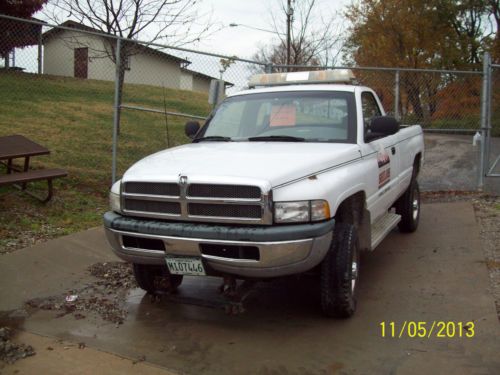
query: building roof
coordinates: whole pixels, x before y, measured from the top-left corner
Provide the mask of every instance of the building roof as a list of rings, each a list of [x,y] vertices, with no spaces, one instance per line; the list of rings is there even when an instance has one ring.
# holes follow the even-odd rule
[[[59,25],[60,26],[65,28],[59,28],[55,27],[47,31],[42,34],[43,42],[44,43],[50,39],[51,39],[69,28],[79,30],[85,32],[89,32],[99,34],[104,38],[108,36],[115,36],[112,34],[103,32],[103,31],[93,28],[71,20],[68,20]],[[144,45],[137,42],[134,46],[137,50],[141,52],[148,53],[160,56],[168,59],[177,61],[182,64],[183,62],[186,66],[192,63],[190,61],[161,51]]]
[[[181,71],[191,74],[196,77],[197,77],[207,80],[219,79],[218,78],[199,72],[195,71],[185,68],[181,68]],[[230,87],[234,86],[234,83],[228,82],[229,81],[225,81],[225,86]]]

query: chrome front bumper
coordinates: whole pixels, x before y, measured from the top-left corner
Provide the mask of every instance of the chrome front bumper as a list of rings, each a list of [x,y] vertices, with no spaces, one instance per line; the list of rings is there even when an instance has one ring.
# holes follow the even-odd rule
[[[283,227],[285,234],[280,236],[274,227],[271,235],[267,235],[270,229],[264,228],[254,229],[242,228],[241,240],[237,239],[237,234],[233,233],[221,235],[221,228],[216,226],[204,226],[203,230],[214,228],[212,234],[202,237],[225,237],[225,239],[219,238],[200,238],[196,230],[178,230],[183,236],[172,235],[170,227],[180,225],[161,222],[153,222],[154,231],[150,222],[140,219],[122,217],[124,225],[113,225],[113,221],[105,218],[105,230],[107,238],[115,253],[121,258],[132,263],[151,264],[165,264],[166,255],[191,256],[201,258],[207,269],[215,273],[232,274],[237,276],[257,278],[268,278],[301,273],[310,270],[321,262],[329,249],[332,237],[333,221],[327,225],[323,223],[296,227],[306,228],[303,233],[311,235],[305,238],[297,238],[297,232],[289,239],[282,238],[290,232],[290,227]],[[203,254],[200,248],[202,244],[210,244],[232,246],[253,246],[258,248],[260,256],[258,260],[248,259],[236,259]],[[128,247],[124,246],[123,236],[161,240],[166,250],[151,250]],[[163,233],[157,228],[165,226]],[[237,230],[237,227],[225,230]],[[267,236],[270,240],[261,240]],[[318,235],[312,237],[313,232]],[[186,235],[195,235],[190,238]],[[251,237],[259,239],[254,241]],[[313,225],[317,228],[312,230]]]

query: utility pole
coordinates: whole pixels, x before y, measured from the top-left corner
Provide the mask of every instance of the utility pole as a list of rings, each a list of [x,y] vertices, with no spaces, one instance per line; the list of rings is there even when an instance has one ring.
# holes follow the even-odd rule
[[[291,1],[293,0],[287,0],[287,60],[286,64],[290,66],[291,44],[291,27],[293,12],[293,10],[291,6]],[[287,66],[287,71],[289,70]]]

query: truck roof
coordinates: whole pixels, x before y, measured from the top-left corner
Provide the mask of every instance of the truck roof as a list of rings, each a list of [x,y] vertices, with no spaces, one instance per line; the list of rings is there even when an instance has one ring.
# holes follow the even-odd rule
[[[261,93],[278,92],[303,91],[332,91],[353,92],[357,89],[365,89],[365,87],[356,85],[338,84],[299,84],[297,85],[289,85],[266,87],[253,89],[249,89],[245,90],[232,94],[228,95],[228,97]]]

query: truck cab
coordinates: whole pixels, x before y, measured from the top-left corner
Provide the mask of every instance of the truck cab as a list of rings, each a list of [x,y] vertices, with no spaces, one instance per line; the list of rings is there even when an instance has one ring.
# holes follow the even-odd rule
[[[312,271],[318,274],[318,287],[321,293],[321,309],[326,316],[347,317],[354,315],[357,301],[356,292],[360,269],[359,252],[373,250],[394,227],[409,233],[417,229],[420,212],[420,203],[417,177],[423,162],[423,139],[421,126],[401,127],[396,119],[386,116],[380,101],[373,89],[354,84],[352,72],[346,70],[259,74],[250,80],[250,89],[229,96],[216,108],[203,125],[193,122],[186,123],[186,134],[192,138],[192,143],[161,151],[137,162],[113,186],[110,193],[111,211],[104,215],[105,232],[114,252],[123,259],[132,263],[139,286],[151,293],[158,292],[160,283],[174,289],[180,285],[184,276],[218,276],[225,280],[225,289],[232,289],[237,280],[259,280],[299,274]]]

